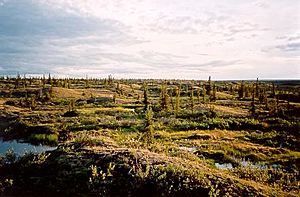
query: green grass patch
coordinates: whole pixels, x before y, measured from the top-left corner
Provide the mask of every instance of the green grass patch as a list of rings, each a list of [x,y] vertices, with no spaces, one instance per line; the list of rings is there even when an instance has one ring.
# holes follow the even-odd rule
[[[31,134],[29,138],[29,141],[32,143],[38,143],[50,145],[57,145],[58,143],[58,135],[56,134]]]

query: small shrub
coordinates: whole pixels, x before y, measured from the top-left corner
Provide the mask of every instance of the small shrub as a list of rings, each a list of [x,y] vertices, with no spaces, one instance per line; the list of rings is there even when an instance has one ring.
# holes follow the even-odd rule
[[[58,135],[54,134],[31,134],[29,138],[30,142],[35,143],[39,143],[51,145],[57,145],[58,143]]]
[[[64,117],[75,117],[79,115],[80,114],[76,111],[68,111],[64,113],[63,116]]]

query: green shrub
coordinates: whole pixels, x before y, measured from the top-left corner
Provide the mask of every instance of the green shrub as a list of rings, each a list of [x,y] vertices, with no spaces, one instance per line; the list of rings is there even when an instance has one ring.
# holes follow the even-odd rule
[[[33,143],[39,143],[51,145],[57,145],[58,143],[58,135],[56,134],[31,134],[29,138],[29,141]]]

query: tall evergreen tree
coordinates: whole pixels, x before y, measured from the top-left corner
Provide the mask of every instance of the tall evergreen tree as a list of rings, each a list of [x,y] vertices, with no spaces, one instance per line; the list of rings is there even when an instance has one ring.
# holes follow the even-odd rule
[[[256,108],[255,105],[255,91],[254,93],[255,89],[253,87],[253,91],[251,104],[250,111],[253,118],[255,115]]]
[[[259,84],[258,77],[256,81],[255,92],[255,97],[258,98],[259,96]]]
[[[211,94],[212,87],[211,82],[211,76],[209,76],[209,77],[206,88],[206,94],[210,96]]]
[[[239,99],[245,98],[244,97],[244,81],[242,81],[240,86],[239,90],[238,94],[239,92]]]
[[[175,91],[176,95],[175,107],[175,111],[176,117],[178,115],[180,108],[180,92],[181,90],[180,85],[178,88],[177,86]]]
[[[145,112],[145,121],[146,121],[144,133],[142,137],[142,140],[148,144],[152,143],[154,136],[153,119],[153,112],[151,107],[149,105],[147,109]]]
[[[161,109],[167,111],[169,110],[169,96],[167,91],[167,87],[165,83],[165,81],[161,86],[161,92],[160,96],[161,104]]]
[[[190,105],[192,113],[194,113],[194,87],[192,82],[190,93]]]
[[[272,83],[272,97],[275,98],[276,96],[275,85],[273,81]]]
[[[214,83],[213,85],[212,92],[210,96],[209,97],[210,103],[212,101],[216,101],[216,87]]]
[[[144,107],[145,112],[148,108],[148,87],[146,83],[144,82],[143,86],[144,96],[144,101],[143,99]]]

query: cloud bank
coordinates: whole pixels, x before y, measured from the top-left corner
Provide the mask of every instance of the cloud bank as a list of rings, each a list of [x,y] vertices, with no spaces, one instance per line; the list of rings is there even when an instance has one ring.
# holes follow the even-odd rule
[[[296,0],[258,0],[254,1],[216,0],[188,0],[184,1],[176,0],[70,0],[0,0],[0,75],[7,75],[21,73],[33,73],[38,74],[49,73],[82,77],[87,75],[95,77],[105,77],[110,74],[120,78],[182,78],[205,79],[210,75],[217,79],[246,79],[259,77],[264,78],[300,78],[299,64],[300,48],[300,2]]]

